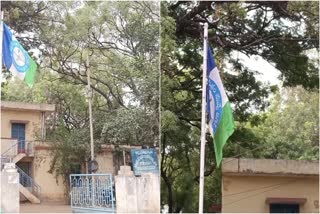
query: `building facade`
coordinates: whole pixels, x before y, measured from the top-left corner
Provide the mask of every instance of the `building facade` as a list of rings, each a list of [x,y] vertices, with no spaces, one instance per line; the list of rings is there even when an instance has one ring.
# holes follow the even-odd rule
[[[46,118],[55,111],[55,106],[47,104],[35,104],[1,101],[1,158],[2,164],[6,162],[11,162],[15,163],[20,175],[20,200],[28,200],[33,203],[40,203],[40,201],[58,201],[65,200],[68,190],[66,190],[61,177],[56,178],[53,174],[49,173],[50,166],[52,159],[51,148],[50,143],[46,141],[45,131],[46,129]],[[123,165],[123,161],[128,161],[129,158],[123,158],[122,152],[113,152],[117,149],[112,145],[102,145],[101,149],[95,153],[99,168],[97,173],[110,173],[115,175],[119,169],[119,165]],[[81,166],[79,173],[87,173],[87,166]],[[130,153],[127,150],[126,154]],[[123,149],[129,149],[129,147]]]
[[[319,213],[319,165],[318,161],[287,160],[257,159],[237,159],[225,158],[222,164],[222,212],[231,213],[237,212],[242,213],[285,213],[298,212]]]
[[[40,203],[41,200],[61,200],[64,196],[64,189],[61,179],[56,179],[53,175],[48,172],[51,160],[50,151],[48,150],[43,150],[45,144],[47,144],[45,140],[46,120],[47,116],[55,111],[55,106],[47,104],[35,104],[1,101],[1,156],[2,162],[11,162],[15,163],[20,175],[20,200],[28,200],[34,203]]]

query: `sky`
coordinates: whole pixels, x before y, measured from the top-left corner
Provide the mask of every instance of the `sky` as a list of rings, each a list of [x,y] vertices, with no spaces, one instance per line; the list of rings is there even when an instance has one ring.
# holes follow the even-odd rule
[[[238,58],[245,66],[254,71],[259,71],[257,72],[261,73],[254,76],[259,80],[264,83],[268,83],[271,85],[277,85],[280,89],[282,86],[282,82],[278,77],[280,76],[281,72],[275,68],[272,64],[263,59],[262,57],[258,56],[253,56],[249,57],[242,53],[241,52],[233,51],[231,55],[233,59],[237,59]],[[314,63],[318,63],[319,56],[319,52],[315,49],[311,49],[306,52],[306,54]]]
[[[280,74],[280,71],[278,70],[271,64],[259,56],[253,56],[249,57],[244,54],[240,52],[235,52],[235,51],[231,54],[234,59],[238,58],[243,64],[251,70],[256,71],[258,71],[260,74],[255,75],[257,79],[264,83],[268,83],[272,85],[278,85],[279,87],[282,85],[280,80],[278,78]]]

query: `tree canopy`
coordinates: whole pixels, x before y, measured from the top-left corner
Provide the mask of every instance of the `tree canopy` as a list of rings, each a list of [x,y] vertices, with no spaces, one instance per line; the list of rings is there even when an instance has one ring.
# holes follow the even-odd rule
[[[4,1],[2,5],[5,21],[23,45],[36,60],[40,67],[35,86],[31,89],[11,76],[7,70],[2,73],[6,80],[2,84],[1,96],[3,100],[56,103],[56,112],[48,121],[48,140],[54,141],[54,157],[50,172],[65,176],[73,170],[74,164],[81,163],[89,157],[88,110],[84,95],[87,82],[86,72],[90,68],[93,93],[94,136],[96,149],[103,143],[118,145],[122,144],[161,145],[161,204],[169,204],[169,212],[196,212],[198,204],[199,165],[202,62],[202,23],[209,23],[209,41],[234,113],[236,129],[224,149],[224,157],[239,157],[297,159],[311,160],[318,159],[319,128],[318,113],[318,98],[319,78],[318,74],[319,28],[319,2],[259,1],[230,2],[218,1],[175,1],[161,2],[161,7],[155,2],[96,2]],[[206,148],[204,211],[209,212],[211,204],[221,204],[221,170],[216,167],[212,138],[208,133]],[[259,56],[280,71],[281,87],[257,80],[258,73],[236,57],[234,53],[241,53],[251,57]],[[161,73],[161,98],[159,103],[159,62]],[[161,121],[161,141],[159,142],[159,125]],[[159,105],[161,105],[161,117],[159,120]],[[89,55],[89,66],[85,63]],[[273,72],[265,69],[264,73]]]
[[[3,74],[6,80],[2,85],[2,99],[6,100],[56,104],[56,113],[48,119],[47,141],[52,142],[54,159],[50,171],[58,176],[65,176],[72,171],[74,164],[81,164],[90,157],[89,146],[89,121],[88,106],[85,96],[85,88],[87,84],[87,69],[91,71],[91,86],[94,92],[93,99],[93,115],[95,147],[98,152],[101,144],[124,145],[140,145],[159,146],[159,20],[159,5],[155,2],[55,2],[41,1],[19,2],[10,1],[2,3],[5,21],[15,34],[17,38],[39,65],[39,71],[34,88],[29,88],[22,82],[12,77],[6,69]]]
[[[319,84],[318,71],[318,58],[310,56],[319,50],[319,21],[318,2],[267,2],[181,1],[161,2],[161,105],[161,152],[161,185],[162,205],[167,204],[170,212],[197,212],[198,204],[199,161],[200,135],[202,62],[202,24],[207,21],[209,28],[209,43],[214,52],[214,56],[226,91],[233,108],[236,129],[224,149],[224,157],[278,158],[289,159],[318,159],[318,140],[316,136],[318,124],[317,100]],[[221,203],[221,170],[215,164],[213,138],[207,134],[206,138],[205,183],[204,211],[208,212],[211,205]],[[257,80],[257,71],[250,69],[247,64],[235,57],[235,53],[242,53],[250,57],[260,57],[275,67],[280,73],[281,87]],[[284,103],[284,92],[294,100],[301,105],[293,117],[294,101]],[[312,102],[306,102],[302,97],[308,94]],[[265,69],[264,73],[273,72]],[[278,102],[283,103],[279,107]],[[308,104],[313,106],[307,108]]]

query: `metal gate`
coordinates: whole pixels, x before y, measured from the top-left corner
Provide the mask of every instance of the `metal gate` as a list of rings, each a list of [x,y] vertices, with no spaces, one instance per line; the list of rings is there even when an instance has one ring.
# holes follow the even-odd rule
[[[112,174],[70,174],[70,191],[71,207],[74,212],[115,212],[115,197],[113,177]]]

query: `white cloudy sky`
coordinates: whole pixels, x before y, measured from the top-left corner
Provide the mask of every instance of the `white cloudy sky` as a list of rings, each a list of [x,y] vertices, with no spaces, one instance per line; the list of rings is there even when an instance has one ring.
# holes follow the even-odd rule
[[[259,56],[253,56],[249,57],[244,54],[240,52],[235,52],[235,50],[232,54],[232,58],[234,59],[238,58],[243,64],[251,70],[256,71],[257,71],[261,74],[257,74],[256,77],[259,81],[273,85],[278,84],[276,85],[281,86],[281,82],[278,78],[279,74],[280,76],[280,71],[278,70],[271,64]]]
[[[282,81],[278,79],[279,75],[280,75],[280,71],[275,68],[274,65],[271,64],[259,56],[251,56],[250,58],[244,54],[239,52],[234,51],[232,54],[232,58],[235,59],[239,59],[245,66],[254,71],[258,71],[260,74],[256,75],[256,78],[262,82],[266,83],[270,83],[272,85],[278,85],[278,87],[282,87]],[[307,57],[308,56],[310,60],[316,64],[318,64],[319,58],[319,53],[316,49],[312,49],[307,51],[306,52]]]

